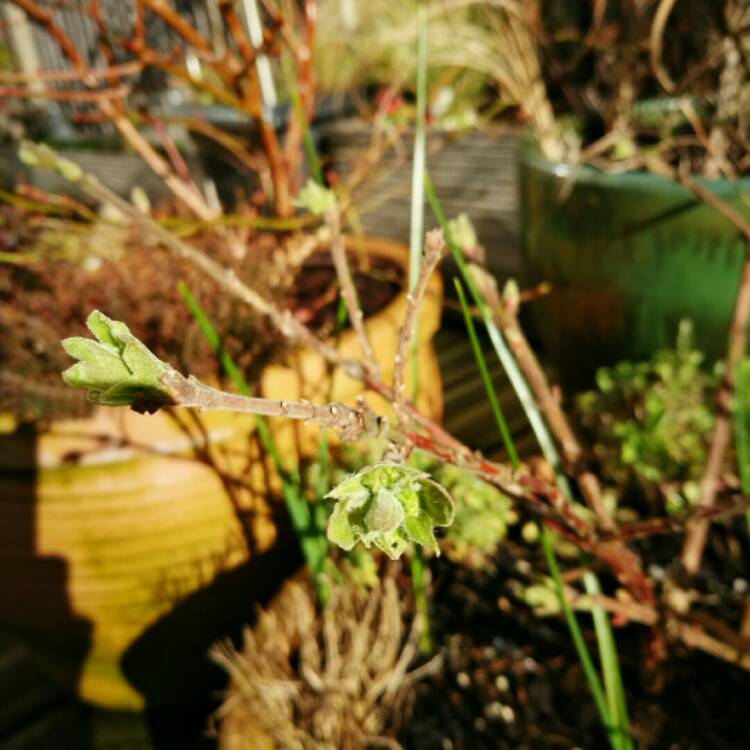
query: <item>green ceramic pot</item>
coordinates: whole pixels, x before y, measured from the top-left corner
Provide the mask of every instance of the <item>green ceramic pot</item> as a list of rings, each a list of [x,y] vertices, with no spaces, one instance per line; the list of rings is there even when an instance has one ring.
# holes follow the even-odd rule
[[[558,366],[564,382],[581,384],[588,380],[597,367],[623,359],[642,359],[674,342],[679,321],[686,318],[693,320],[696,345],[705,352],[708,361],[722,357],[746,243],[728,220],[667,178],[639,172],[612,175],[587,166],[576,168],[546,160],[527,142],[520,147],[519,172],[522,243],[528,281],[535,283],[549,281],[552,292],[534,304],[535,330],[553,364]],[[744,216],[750,216],[750,208],[739,199],[738,189],[750,189],[750,179],[734,185],[725,180],[702,182]]]

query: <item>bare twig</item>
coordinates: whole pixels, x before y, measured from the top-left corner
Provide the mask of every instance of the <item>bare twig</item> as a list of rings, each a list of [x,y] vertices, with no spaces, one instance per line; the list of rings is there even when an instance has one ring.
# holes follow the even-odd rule
[[[583,450],[547,380],[546,376],[527,340],[517,318],[518,298],[516,294],[501,299],[494,281],[482,268],[472,264],[474,275],[490,308],[496,324],[500,329],[536,399],[539,407],[553,436],[559,445],[568,470],[575,478],[587,505],[593,512],[601,529],[610,532],[615,530],[616,526],[605,506],[597,477],[587,466]],[[642,602],[651,603],[654,597],[652,588],[643,571],[639,558],[622,540],[614,539],[595,544],[591,551],[609,566],[620,582]]]
[[[441,229],[435,229],[427,233],[419,275],[412,291],[407,297],[407,308],[403,324],[400,332],[394,364],[392,387],[394,391],[397,416],[403,414],[404,398],[404,376],[409,345],[413,336],[418,311],[421,305],[429,279],[441,258],[446,245]]]
[[[131,88],[125,85],[121,85],[116,87],[91,91],[76,91],[52,89],[40,89],[23,86],[0,86],[0,98],[31,98],[42,97],[51,101],[69,101],[85,103],[90,102],[99,103],[103,100],[123,99],[130,94]]]
[[[728,204],[705,187],[689,178],[686,174],[678,173],[676,178],[698,198],[714,208],[732,223],[744,237],[746,242],[746,251],[729,331],[724,373],[716,395],[717,411],[707,459],[701,479],[698,508],[711,508],[715,502],[719,479],[732,434],[731,413],[735,374],[747,346],[747,327],[750,320],[750,224]],[[682,554],[682,565],[689,574],[695,574],[700,567],[708,529],[709,521],[702,518],[688,524]]]
[[[364,366],[371,372],[374,378],[380,379],[380,370],[364,326],[364,315],[358,300],[356,290],[346,255],[344,241],[341,232],[339,207],[335,206],[325,213],[325,221],[331,233],[331,243],[330,250],[340,285],[342,297],[346,306],[348,315],[360,345],[363,357]]]
[[[280,311],[269,301],[241,281],[235,274],[179,238],[112,192],[93,176],[84,174],[78,165],[61,158],[48,146],[26,143],[23,148],[25,161],[54,170],[77,184],[95,200],[112,203],[140,229],[176,255],[189,261],[217,283],[223,289],[268,318],[284,337],[310,347],[331,363],[338,366],[393,404],[396,391],[373,377],[358,361],[346,358],[336,349],[319,338],[289,313]],[[525,489],[513,471],[506,467],[487,460],[480,454],[473,452],[420,412],[405,398],[402,404],[404,423],[382,435],[396,445],[405,443],[427,450],[442,459],[476,473],[512,496],[538,503],[533,494],[551,501],[547,516],[557,529],[574,528],[572,538],[609,565],[621,577],[622,559],[615,554],[617,542],[607,540],[600,544],[576,523],[571,510],[559,503],[557,489],[552,485],[529,477]],[[177,403],[200,408],[210,403],[217,408],[238,408],[258,413],[306,419],[334,419],[332,426],[339,428],[350,426],[349,436],[363,429],[362,435],[383,429],[383,422],[363,411],[364,407],[346,410],[336,404],[316,408],[311,405],[274,402],[260,405],[254,401],[232,401],[236,396],[201,389],[198,394],[191,389],[195,384],[176,383],[169,386],[178,388]],[[427,257],[407,315],[413,319],[417,306],[412,303],[422,295],[430,273],[440,255],[442,235],[433,232],[426,248]],[[406,421],[411,421],[426,434],[411,431]],[[331,406],[336,406],[336,414],[330,412]],[[410,337],[402,335],[407,345]],[[403,328],[410,331],[411,323]]]
[[[203,220],[215,219],[219,214],[209,206],[199,191],[179,178],[170,168],[168,164],[138,131],[124,113],[124,109],[112,100],[113,93],[96,89],[97,79],[101,78],[101,70],[94,74],[79,53],[74,43],[55,21],[52,14],[33,0],[11,0],[33,20],[43,27],[60,48],[64,55],[75,68],[82,83],[93,90],[87,94],[83,92],[76,92],[70,96],[84,100],[90,99],[96,102],[102,114],[111,121],[122,137],[163,181],[169,190]],[[176,30],[197,45],[199,41],[188,33],[188,25],[162,0],[149,0],[152,9],[166,20],[177,21]],[[127,90],[118,86],[114,91],[117,97],[122,98],[127,94]],[[112,68],[107,79],[113,80]],[[58,98],[58,94],[52,94],[52,98]]]
[[[186,378],[171,367],[161,378],[161,382],[168,390],[174,405],[206,411],[212,410],[227,411],[293,419],[316,423],[322,427],[335,429],[344,440],[358,440],[368,437],[382,437],[387,430],[387,421],[373,413],[363,402],[355,408],[338,403],[319,405],[308,402],[279,401],[241,395],[218,390],[204,384],[192,376]]]
[[[360,362],[344,357],[336,348],[321,340],[308,328],[287,311],[281,311],[271,302],[245,284],[232,272],[211,259],[201,251],[181,239],[108,189],[96,177],[83,173],[79,166],[62,158],[47,146],[25,142],[21,150],[38,166],[50,169],[75,182],[94,200],[115,205],[144,233],[150,236],[176,255],[189,261],[217,283],[221,288],[269,319],[284,337],[310,347],[332,364],[340,367],[351,377],[363,381],[368,388],[390,402],[394,401],[393,389],[367,371]],[[427,432],[431,439],[459,460],[467,460],[473,455],[471,451],[428,417],[421,413],[411,401],[406,400],[403,408],[412,421]]]
[[[493,279],[481,268],[472,264],[474,275],[491,310],[496,323],[503,333],[534,395],[551,431],[558,443],[568,468],[577,480],[588,506],[593,510],[601,527],[606,530],[613,530],[614,524],[603,503],[600,486],[596,477],[585,465],[583,450],[569,423],[558,398],[554,395],[544,372],[528,342],[516,316],[517,302],[502,300]]]
[[[212,221],[222,213],[209,206],[205,199],[193,184],[186,182],[173,172],[166,160],[153,148],[127,118],[105,109],[105,114],[111,115],[112,122],[125,141],[133,148],[140,157],[162,180],[169,190],[196,214],[201,219],[205,221]]]
[[[662,64],[662,47],[664,31],[670,15],[677,0],[661,0],[655,14],[651,29],[650,38],[650,49],[652,66],[655,76],[659,82],[669,94],[675,89],[674,83],[665,69]]]
[[[48,82],[72,82],[81,81],[82,75],[79,70],[39,70],[32,73],[23,73],[12,71],[0,71],[0,82],[9,84],[14,83],[32,83],[37,81]],[[86,76],[91,79],[96,79],[125,76],[139,73],[143,66],[138,60],[126,63],[100,68],[90,68],[86,70]]]
[[[296,89],[295,94],[299,97],[300,111],[290,113],[284,148],[284,157],[287,167],[290,181],[294,184],[302,151],[301,145],[304,131],[314,114],[315,70],[313,64],[314,39],[317,20],[317,0],[304,0],[301,4],[302,37],[294,44],[289,45],[296,68],[296,76],[293,84]]]
[[[127,201],[119,197],[92,175],[83,173],[79,166],[62,158],[47,146],[25,142],[22,149],[35,164],[53,170],[76,183],[90,196],[98,201],[112,204],[120,210],[138,227],[176,255],[189,261],[217,283],[223,289],[244,302],[261,314],[267,316],[281,333],[288,338],[310,346],[331,362],[345,369],[353,378],[362,379],[362,367],[358,362],[344,358],[335,348],[322,341],[288,311],[281,311],[272,303],[242,282],[232,270],[227,269],[193,246],[183,241],[171,232],[160,225],[151,217],[142,213]]]

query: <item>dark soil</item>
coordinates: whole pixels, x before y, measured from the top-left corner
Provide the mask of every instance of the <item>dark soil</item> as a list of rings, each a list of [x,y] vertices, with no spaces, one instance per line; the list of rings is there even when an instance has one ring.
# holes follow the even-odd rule
[[[494,560],[495,570],[471,570],[441,558],[433,561],[432,634],[444,653],[444,673],[418,685],[413,710],[398,738],[405,748],[417,750],[481,750],[493,748],[608,748],[586,681],[565,624],[558,617],[540,618],[514,596],[512,581],[531,582],[531,571],[546,571],[542,558],[534,559],[526,545],[509,540]],[[723,749],[750,747],[750,729],[743,719],[750,688],[750,674],[736,666],[669,641],[664,659],[654,659],[655,632],[641,625],[631,624],[614,629],[636,748]],[[731,590],[738,566],[725,560],[720,572],[721,534],[719,547],[711,550],[699,586],[714,605],[696,609],[730,624],[736,631],[736,617],[745,595]],[[645,557],[668,565],[679,551],[679,539],[654,538],[641,550]],[[596,649],[590,617],[579,615],[593,657]]]
[[[339,289],[334,266],[328,253],[318,253],[306,261],[287,296],[286,306],[295,310],[298,318],[307,325],[324,335],[335,333],[339,311],[338,294]],[[403,269],[385,259],[363,256],[357,252],[350,252],[348,256],[357,295],[365,317],[375,314],[386,306],[404,285]]]

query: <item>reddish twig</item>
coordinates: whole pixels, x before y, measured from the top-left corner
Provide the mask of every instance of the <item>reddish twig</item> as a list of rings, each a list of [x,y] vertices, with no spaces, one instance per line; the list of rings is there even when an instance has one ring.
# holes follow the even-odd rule
[[[245,62],[244,71],[246,75],[251,70],[255,61],[255,52],[235,12],[233,0],[217,0],[218,7],[229,31],[237,47]]]
[[[50,70],[39,70],[30,74],[11,71],[0,71],[0,83],[10,84],[17,83],[29,83],[38,81],[45,82],[69,82],[82,81],[82,72],[77,69],[56,71]],[[133,61],[126,63],[100,68],[87,68],[84,75],[91,80],[114,77],[119,77],[136,74],[142,71],[143,67],[139,61]]]
[[[196,192],[199,191],[193,180],[187,165],[171,137],[162,123],[156,118],[145,112],[144,119],[158,139],[163,149],[169,158],[176,174],[181,179]]]
[[[188,45],[196,50],[206,52],[211,52],[211,46],[208,40],[203,37],[186,19],[183,15],[179,13],[170,5],[164,0],[144,0],[144,5],[156,15],[182,38]]]
[[[84,90],[78,91],[73,90],[45,89],[40,90],[28,88],[23,86],[0,86],[0,98],[34,98],[41,97],[53,101],[59,101],[89,103],[101,103],[105,100],[111,101],[127,97],[131,93],[131,88],[125,85],[121,85],[114,88],[100,89],[93,91]]]
[[[518,298],[502,301],[493,278],[477,265],[471,265],[475,277],[491,310],[494,319],[501,331],[536,399],[538,405],[552,434],[559,445],[566,468],[575,479],[588,506],[593,512],[602,530],[615,532],[616,526],[604,505],[599,480],[586,464],[583,450],[547,380],[546,376],[529,344],[517,319]],[[615,574],[620,582],[642,602],[651,603],[654,597],[651,586],[644,573],[638,556],[620,540],[615,539],[598,544],[592,550]]]
[[[57,44],[63,53],[77,70],[87,73],[89,68],[79,54],[75,45],[68,35],[54,22],[53,14],[32,0],[9,0],[15,5],[23,10],[30,18],[41,26]]]
[[[296,64],[296,75],[294,83],[301,107],[301,112],[291,112],[286,134],[284,149],[284,158],[290,181],[295,181],[302,152],[303,132],[312,119],[314,111],[314,77],[313,54],[314,38],[317,19],[317,0],[304,0],[302,21],[303,27],[302,41],[290,49]],[[305,122],[299,120],[304,116]]]

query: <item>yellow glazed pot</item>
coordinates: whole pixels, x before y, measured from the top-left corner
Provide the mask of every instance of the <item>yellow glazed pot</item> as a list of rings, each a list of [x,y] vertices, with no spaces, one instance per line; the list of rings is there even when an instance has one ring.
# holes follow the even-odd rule
[[[255,602],[267,600],[300,561],[282,503],[276,499],[278,479],[259,446],[253,417],[218,412],[201,414],[179,410],[143,416],[127,409],[98,408],[88,419],[56,422],[44,430],[30,425],[0,436],[0,626],[25,636],[42,668],[87,701],[105,707],[137,709],[148,703],[180,703],[199,679],[208,646],[252,618]],[[261,395],[275,399],[354,402],[362,385],[337,370],[333,379],[319,353],[302,349],[291,352],[285,365],[270,365],[261,376]],[[419,407],[428,415],[440,417],[442,404],[439,370],[431,340],[439,325],[442,294],[441,281],[434,275],[419,316]],[[406,300],[403,290],[365,324],[386,381],[390,377]],[[285,463],[315,454],[318,435],[316,427],[272,419],[272,427]],[[400,264],[406,278],[407,250],[398,243],[368,238],[366,252]],[[337,345],[348,356],[360,356],[354,332],[346,330]],[[389,413],[390,405],[371,393],[366,399],[379,413]]]

